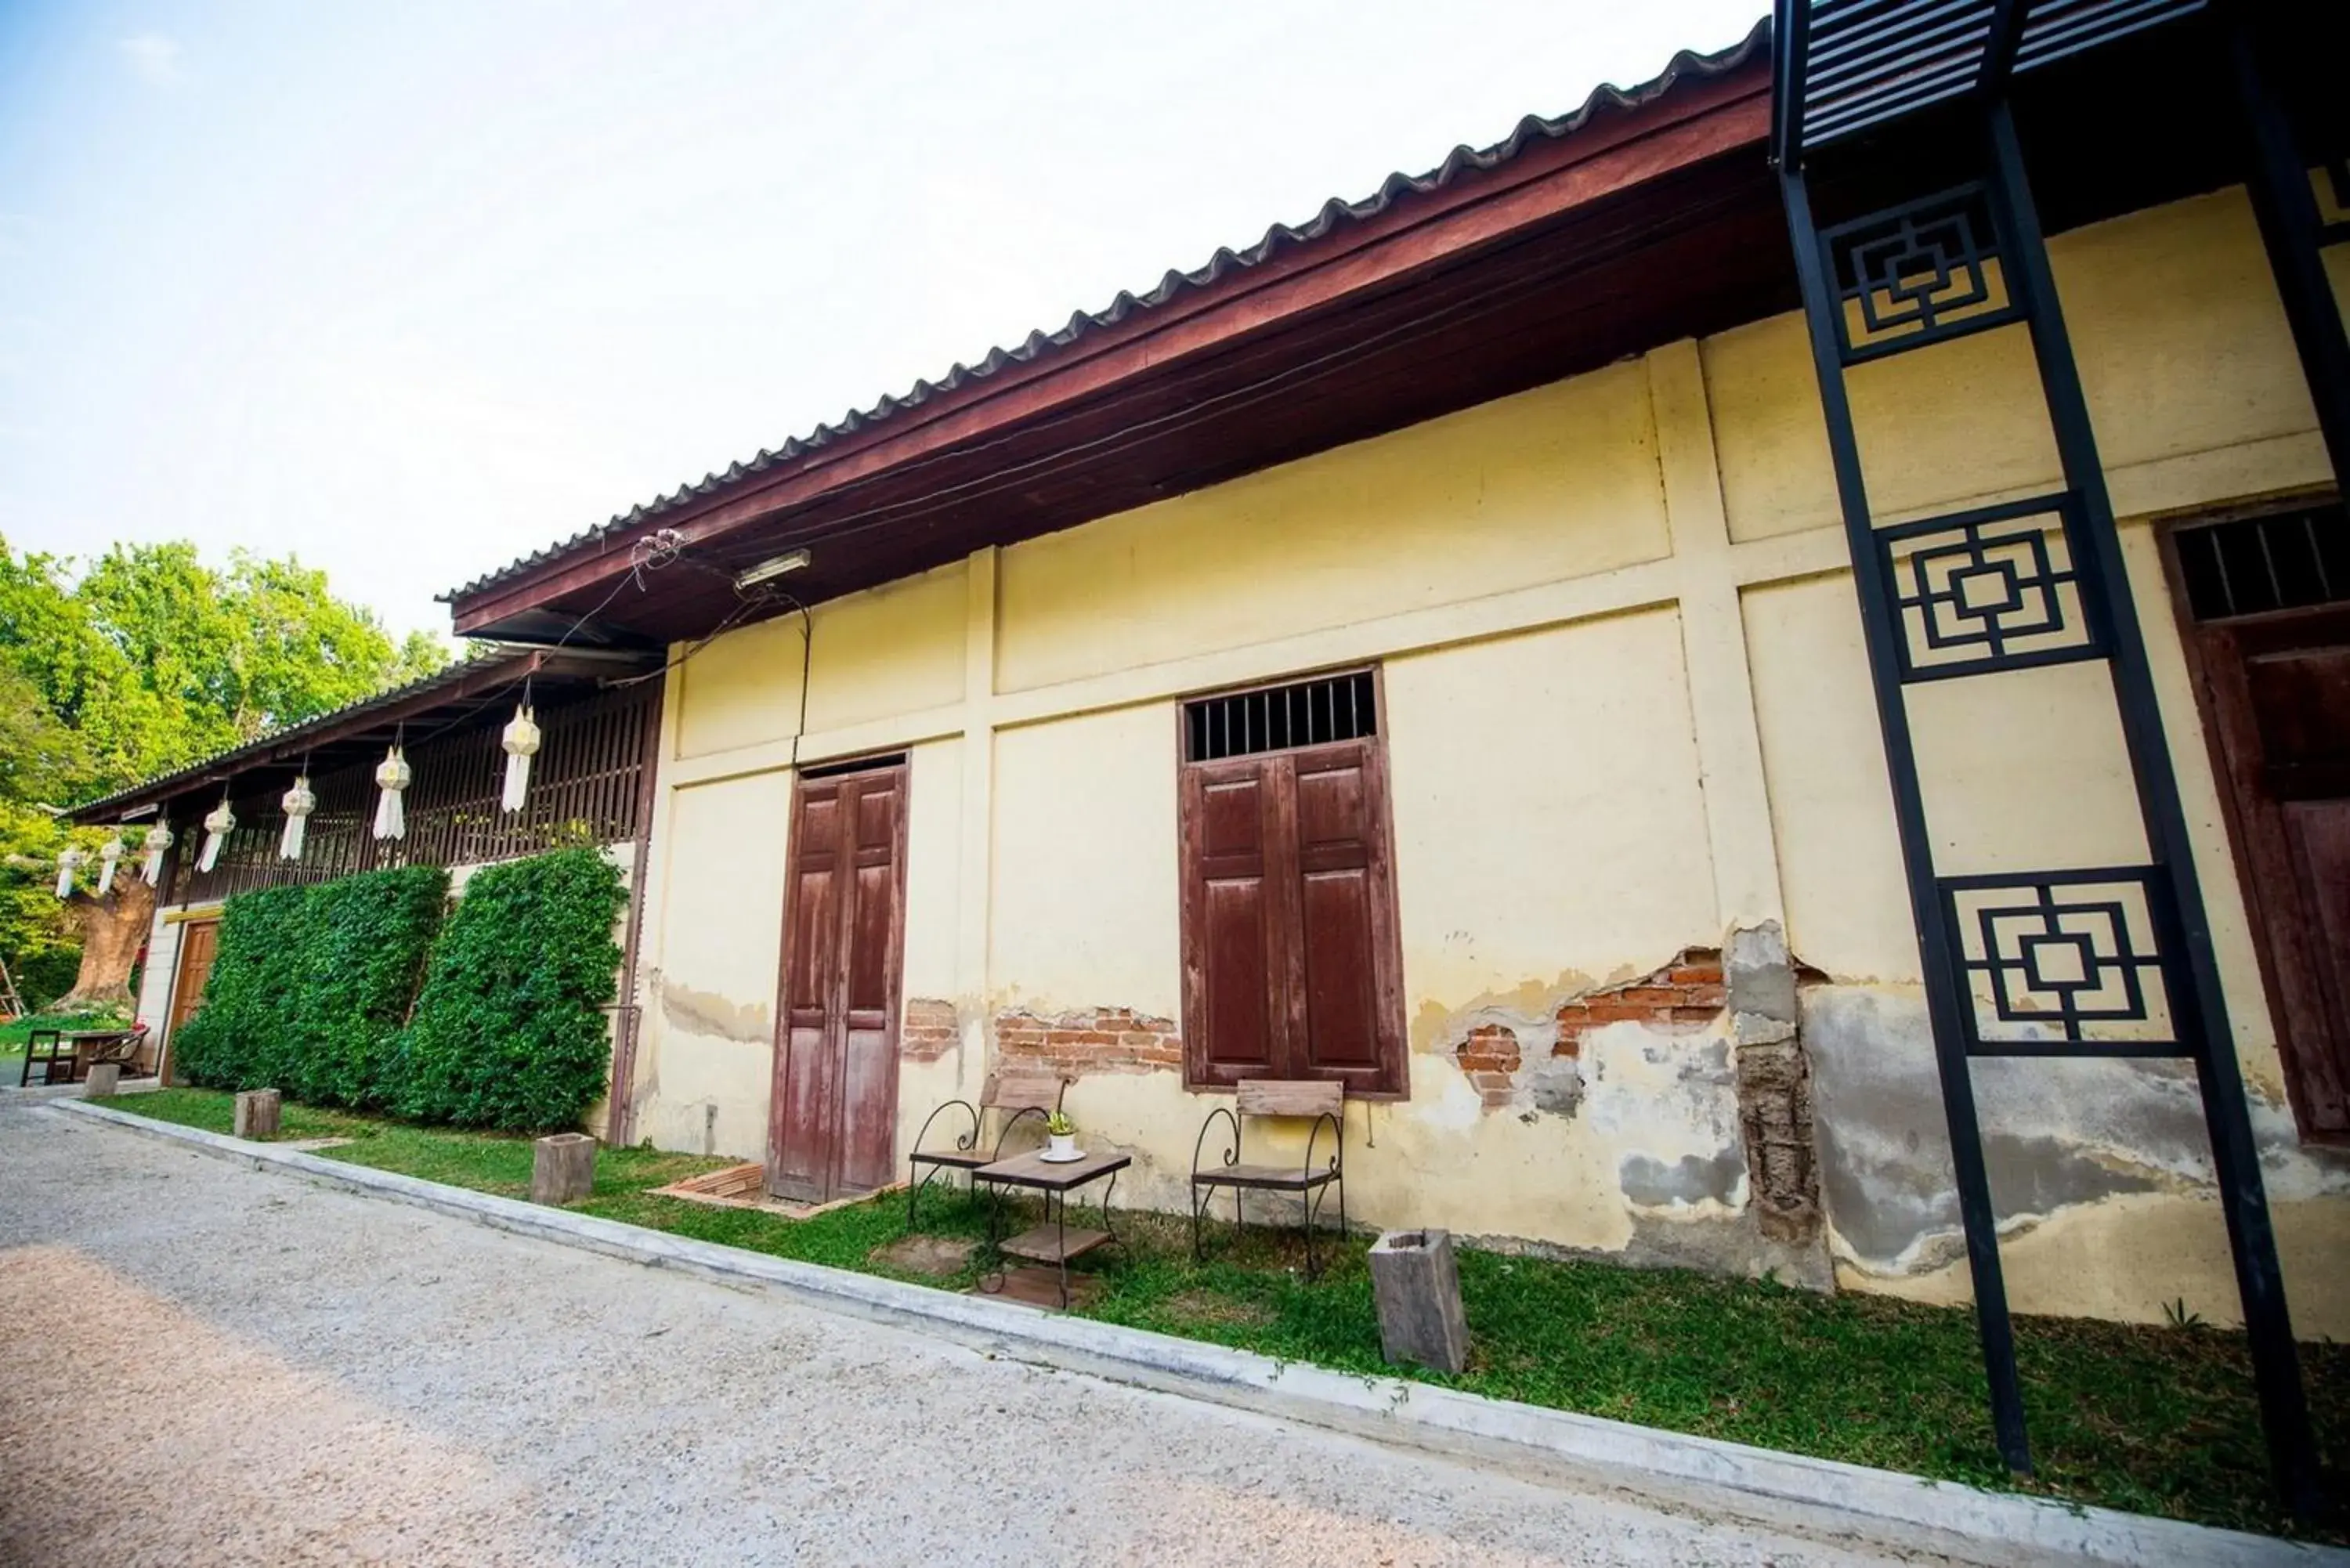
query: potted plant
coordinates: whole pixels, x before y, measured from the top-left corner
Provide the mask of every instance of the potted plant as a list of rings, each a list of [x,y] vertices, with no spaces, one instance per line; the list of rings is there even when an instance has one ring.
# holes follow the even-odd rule
[[[1076,1123],[1065,1113],[1056,1109],[1048,1115],[1045,1125],[1048,1139],[1048,1147],[1043,1158],[1055,1162],[1072,1162],[1083,1157],[1075,1145]]]

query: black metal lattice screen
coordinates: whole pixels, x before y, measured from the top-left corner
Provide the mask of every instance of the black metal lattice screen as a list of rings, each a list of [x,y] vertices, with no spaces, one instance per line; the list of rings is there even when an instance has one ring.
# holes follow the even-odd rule
[[[1979,1058],[2185,1058],[2196,1066],[2280,1490],[2303,1511],[2314,1492],[2307,1413],[2246,1101],[2176,776],[2104,473],[2011,114],[1995,95],[1981,105],[1980,178],[1823,226],[1814,222],[1808,171],[1784,161],[1781,180],[1860,607],[1946,1112],[1999,1449],[2012,1469],[2028,1473],[2032,1460],[1972,1070]],[[1919,772],[1918,734],[1937,710],[1912,701],[1921,684],[2082,661],[2106,665],[2130,759],[2148,859],[2137,865],[2026,864],[1993,872],[1947,873]],[[1888,524],[1872,509],[1846,374],[1872,361],[2002,327],[2028,336],[2064,477],[2059,490]],[[2181,544],[2198,609],[2236,614],[2321,590],[2337,579],[2339,539],[2302,517],[2228,525]],[[1997,867],[2011,852],[1976,846]]]

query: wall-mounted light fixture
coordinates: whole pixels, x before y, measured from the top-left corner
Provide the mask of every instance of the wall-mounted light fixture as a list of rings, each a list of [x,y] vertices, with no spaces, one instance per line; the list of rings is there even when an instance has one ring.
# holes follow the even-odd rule
[[[810,552],[804,548],[766,559],[736,574],[733,585],[739,590],[746,590],[754,587],[807,566],[810,560]]]

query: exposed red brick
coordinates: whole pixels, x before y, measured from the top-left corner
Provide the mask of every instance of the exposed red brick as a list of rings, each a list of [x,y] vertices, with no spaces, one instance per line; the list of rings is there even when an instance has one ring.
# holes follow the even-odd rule
[[[1128,1008],[1101,1008],[1045,1016],[1017,1009],[998,1013],[993,1021],[997,1060],[1000,1064],[1047,1068],[1066,1078],[1101,1072],[1149,1072],[1180,1066],[1183,1057],[1180,1028],[1173,1021],[1141,1013]]]
[[[900,1054],[910,1060],[926,1062],[939,1059],[956,1046],[960,1038],[960,1025],[953,1003],[933,999],[916,998],[906,1001],[900,1032]]]
[[[1557,1040],[1554,1054],[1577,1055],[1582,1031],[1620,1022],[1637,1022],[1671,1030],[1703,1028],[1718,1016],[1727,1001],[1719,950],[1692,947],[1649,974],[1590,992],[1562,1005],[1556,1012]]]
[[[1521,1044],[1515,1031],[1505,1024],[1488,1023],[1471,1029],[1456,1050],[1456,1061],[1489,1109],[1499,1109],[1510,1104],[1514,1093],[1514,1075],[1522,1062]]]

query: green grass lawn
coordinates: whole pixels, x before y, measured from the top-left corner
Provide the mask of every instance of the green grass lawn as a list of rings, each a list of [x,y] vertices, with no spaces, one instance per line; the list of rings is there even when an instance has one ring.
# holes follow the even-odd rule
[[[1406,1374],[1482,1394],[1941,1479],[2010,1487],[1992,1446],[1972,1313],[1856,1294],[1833,1296],[1688,1272],[1518,1258],[1469,1249],[1460,1255],[1463,1299],[1476,1349],[1465,1375]],[[2243,1335],[2205,1328],[2144,1328],[2085,1320],[2020,1317],[2015,1325],[2039,1475],[2020,1489],[2056,1498],[2270,1532],[2291,1532],[2272,1505]],[[1295,1236],[1218,1231],[1204,1266],[1192,1263],[1183,1220],[1134,1212],[1118,1218],[1132,1245],[1086,1261],[1106,1286],[1086,1314],[1367,1376],[1385,1375],[1362,1239],[1348,1243],[1315,1283],[1301,1278]],[[686,1203],[648,1189],[730,1162],[642,1150],[604,1149],[582,1211],[760,1252],[960,1289],[974,1282],[976,1265],[942,1279],[889,1268],[872,1254],[907,1234],[903,1193],[803,1220]],[[505,1196],[526,1196],[532,1157],[528,1139],[434,1129],[287,1105],[285,1137],[351,1137],[324,1156]],[[2322,1447],[2337,1482],[2350,1467],[2350,1346],[2306,1345],[2303,1362]],[[206,1090],[163,1090],[115,1101],[125,1111],[226,1132],[232,1097]],[[923,1199],[920,1230],[943,1236],[983,1235],[985,1210],[934,1186]]]

